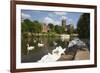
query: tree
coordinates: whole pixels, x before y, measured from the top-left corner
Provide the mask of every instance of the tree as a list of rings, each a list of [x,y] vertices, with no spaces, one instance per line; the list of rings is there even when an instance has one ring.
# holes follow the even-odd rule
[[[28,26],[24,23],[26,22],[22,22],[21,25],[22,29],[21,27],[21,32],[26,32],[28,30]]]
[[[29,44],[30,35],[29,37],[28,33],[31,33],[31,36],[34,35],[32,33],[40,33],[42,31],[42,27],[41,23],[40,23],[37,21],[33,21],[33,22],[28,19],[26,19],[22,22],[21,23],[21,34],[22,32],[21,37],[21,42],[22,46],[21,47],[23,52],[21,53],[26,54],[27,52],[27,47],[25,46],[27,43],[28,42]],[[32,38],[33,38],[33,37],[32,36]]]
[[[42,27],[41,23],[40,23],[37,21],[33,21],[33,22],[28,19],[26,19],[20,24],[22,24],[21,28],[22,26],[22,32],[29,32],[34,33],[32,32],[37,33],[38,33],[42,31]]]
[[[88,13],[83,13],[80,17],[80,18],[77,25],[77,31],[79,35],[80,38],[89,38],[90,36],[90,14]]]
[[[74,32],[74,28],[73,24],[70,24],[69,34],[73,34]]]
[[[32,23],[33,25],[32,21],[28,20],[30,19],[26,19],[22,22],[21,26],[22,28],[22,32],[32,32]]]
[[[42,24],[37,21],[34,21],[33,24],[33,32],[36,33],[40,33],[42,30]]]
[[[51,23],[48,24],[48,25],[50,29],[49,31],[51,32],[55,32],[54,28],[56,27]]]
[[[55,26],[55,32],[59,34],[61,34],[65,32],[65,30],[62,26],[56,25]]]

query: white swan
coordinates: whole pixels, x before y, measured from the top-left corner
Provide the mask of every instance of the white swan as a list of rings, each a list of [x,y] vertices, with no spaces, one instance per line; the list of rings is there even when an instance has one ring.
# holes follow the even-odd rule
[[[58,44],[54,41],[53,40],[53,44],[56,46]]]
[[[29,53],[29,51],[34,49],[36,47],[32,46],[29,46],[29,44],[27,44],[27,50],[28,52],[26,53]]]
[[[34,38],[33,41],[35,44],[37,42]]]
[[[66,54],[63,52],[67,49],[65,48],[63,49],[60,45],[59,47],[55,47],[57,48],[53,50],[52,53],[53,53],[59,52],[60,56],[62,54]]]
[[[63,54],[65,50],[66,49],[62,49],[61,47],[55,47],[57,48],[53,50],[51,55],[51,53],[47,53],[49,54],[43,56],[41,59],[42,60],[37,61],[41,63],[53,62],[57,61],[61,56],[61,54]]]
[[[43,47],[44,45],[45,44],[39,43],[38,42],[38,47]]]

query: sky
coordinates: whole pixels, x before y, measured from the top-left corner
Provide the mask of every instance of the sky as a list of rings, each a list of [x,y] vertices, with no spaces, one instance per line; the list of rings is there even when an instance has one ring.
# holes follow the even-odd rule
[[[77,23],[80,17],[80,15],[83,13],[76,12],[72,12],[58,11],[47,11],[33,10],[21,10],[21,15],[22,19],[28,19],[32,21],[37,20],[40,22],[48,24],[49,23],[53,23],[55,25],[61,25],[61,20],[63,19],[61,18],[66,19],[66,25],[71,24],[71,22],[74,26],[75,29],[77,27]]]

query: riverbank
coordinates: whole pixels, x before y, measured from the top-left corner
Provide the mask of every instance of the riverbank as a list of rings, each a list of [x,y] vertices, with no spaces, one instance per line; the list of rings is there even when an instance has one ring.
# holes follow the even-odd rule
[[[67,54],[66,56],[66,54],[62,55],[58,61],[62,61],[75,60],[86,60],[90,59],[90,53],[88,49],[87,48],[83,48],[83,50],[78,50],[75,56]],[[74,59],[73,60],[73,58],[74,58]]]

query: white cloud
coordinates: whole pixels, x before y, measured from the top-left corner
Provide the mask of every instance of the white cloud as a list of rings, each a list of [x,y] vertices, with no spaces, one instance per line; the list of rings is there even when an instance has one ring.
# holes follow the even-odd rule
[[[61,15],[67,15],[67,13],[66,12],[62,12],[58,11],[60,12],[53,12],[57,15],[63,16]]]
[[[67,19],[67,17],[66,16],[62,16],[61,19]]]
[[[23,13],[21,13],[22,19],[30,19],[31,17],[31,15]]]
[[[43,22],[47,24],[52,23],[55,25],[59,25],[61,23],[58,21],[56,21],[51,18],[47,16],[47,17],[44,18]]]
[[[47,24],[50,23],[54,23],[54,20],[53,19],[49,17],[45,17],[43,22]]]
[[[61,21],[56,21],[56,23],[55,21],[56,25],[61,25]]]

